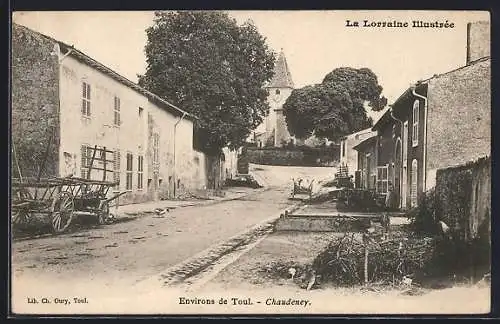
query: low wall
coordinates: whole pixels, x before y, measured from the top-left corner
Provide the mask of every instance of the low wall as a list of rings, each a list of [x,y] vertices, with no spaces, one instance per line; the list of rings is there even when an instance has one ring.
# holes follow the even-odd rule
[[[275,224],[275,231],[290,231],[313,232],[337,232],[354,231],[358,231],[369,226],[370,221],[368,218],[355,220],[344,219],[340,219],[336,217],[325,217],[303,216],[304,217],[296,216],[290,216],[286,217],[281,217]]]
[[[268,165],[295,166],[335,166],[338,162],[338,155],[339,157],[338,147],[314,148],[305,147],[293,148],[262,148],[248,147],[246,151],[246,156],[249,163]]]

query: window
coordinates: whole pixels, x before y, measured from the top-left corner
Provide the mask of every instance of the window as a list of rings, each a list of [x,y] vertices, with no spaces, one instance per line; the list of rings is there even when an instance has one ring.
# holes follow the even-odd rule
[[[119,126],[121,122],[120,119],[120,98],[119,98],[115,96],[114,99],[114,125]]]
[[[156,132],[153,136],[153,163],[158,163],[159,159],[159,134],[157,133]]]
[[[88,117],[90,117],[91,113],[91,108],[90,104],[91,96],[91,89],[90,84],[86,83],[87,82],[82,82],[82,115]]]
[[[345,157],[345,141],[343,141],[342,144],[342,157]]]
[[[143,115],[143,111],[145,110],[141,107],[140,106],[138,111],[139,113],[139,117],[142,117]]]
[[[408,121],[405,121],[404,124],[403,134],[402,138],[403,148],[403,158],[404,162],[407,158],[408,146],[409,137],[408,139]]]
[[[413,120],[412,135],[412,146],[414,147],[418,145],[418,137],[419,113],[419,101],[417,100],[416,99],[413,105],[413,115],[412,122]]]
[[[81,145],[81,177],[83,178],[87,178],[88,168],[90,164],[92,157],[92,148],[89,146],[85,144]]]
[[[133,167],[133,156],[131,153],[127,153],[126,158],[126,190],[132,190],[132,185]]]
[[[377,193],[386,194],[388,191],[388,167],[387,165],[385,166],[381,166],[377,167],[377,180],[376,189]]]
[[[120,169],[121,155],[119,150],[117,149],[116,149],[113,154],[113,181],[118,183],[115,187],[115,189],[119,190],[120,176]]]
[[[280,90],[278,89],[276,89],[275,93],[276,95],[280,95]]]
[[[138,166],[137,173],[138,177],[137,188],[139,189],[143,189],[143,156],[138,156]]]
[[[412,162],[411,171],[411,185],[410,189],[411,207],[416,207],[417,205],[417,192],[418,186],[417,188],[418,174],[418,163],[416,159],[415,158]]]

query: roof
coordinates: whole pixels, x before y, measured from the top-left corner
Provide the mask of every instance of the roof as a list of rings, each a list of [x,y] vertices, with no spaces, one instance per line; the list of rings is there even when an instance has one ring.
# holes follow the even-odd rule
[[[352,133],[341,138],[342,140],[350,138],[353,138],[359,135],[372,132],[372,128],[367,128],[365,129],[364,129],[354,133]]]
[[[378,119],[374,125],[373,124],[372,130],[376,131],[381,129],[383,125],[385,125],[388,121],[392,120],[391,113],[391,107],[389,106],[379,119]]]
[[[362,141],[352,148],[358,151],[359,151],[363,150],[376,142],[377,135],[374,135]]]
[[[167,110],[171,113],[178,115],[182,115],[193,120],[199,118],[181,109],[155,94],[147,90],[108,67],[92,58],[81,51],[65,43],[21,25],[13,23],[14,26],[25,29],[30,32],[41,36],[49,40],[58,44],[63,54],[67,54],[72,56],[84,63],[109,76],[117,81],[134,90],[146,96],[149,100],[160,103]]]
[[[273,77],[267,86],[267,87],[272,88],[294,88],[294,84],[292,80],[291,74],[289,70],[285,56],[283,50],[282,50],[279,55],[274,68],[274,73]]]

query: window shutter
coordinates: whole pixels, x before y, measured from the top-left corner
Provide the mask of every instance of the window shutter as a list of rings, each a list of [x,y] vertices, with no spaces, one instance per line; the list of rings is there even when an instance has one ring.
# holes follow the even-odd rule
[[[120,163],[121,155],[119,150],[117,148],[114,152],[113,161],[113,167],[114,171],[113,174],[114,182],[120,182]]]
[[[418,185],[417,187],[418,179],[418,163],[416,159],[415,158],[412,162],[411,177],[411,206],[413,207],[417,206],[417,193]]]
[[[82,178],[86,178],[87,159],[87,146],[85,145],[81,145],[81,176]]]
[[[87,107],[87,103],[85,99],[82,99],[82,106],[81,111],[83,115],[86,115],[87,108],[85,107]]]
[[[87,167],[87,147],[86,145],[82,145],[81,148],[81,167],[83,168]]]

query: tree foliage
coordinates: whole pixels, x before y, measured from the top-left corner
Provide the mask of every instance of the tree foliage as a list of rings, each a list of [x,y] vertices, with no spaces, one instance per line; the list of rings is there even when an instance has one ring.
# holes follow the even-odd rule
[[[378,83],[376,75],[368,68],[355,69],[351,68],[337,68],[326,75],[322,83],[293,90],[283,107],[288,129],[291,135],[304,139],[312,135],[335,140],[343,136],[371,126],[373,121],[366,114],[365,106],[377,111],[381,110],[387,103],[387,99],[381,95],[383,89]]]
[[[225,13],[216,11],[181,11],[177,12],[155,12],[155,20],[153,26],[147,29],[147,44],[145,48],[147,63],[146,73],[139,77],[139,84],[199,118],[195,125],[198,142],[202,150],[216,152],[226,146],[233,148],[241,146],[252,130],[258,126],[268,112],[267,93],[263,86],[273,75],[275,56],[270,50],[254,25],[250,22],[239,25]]]

